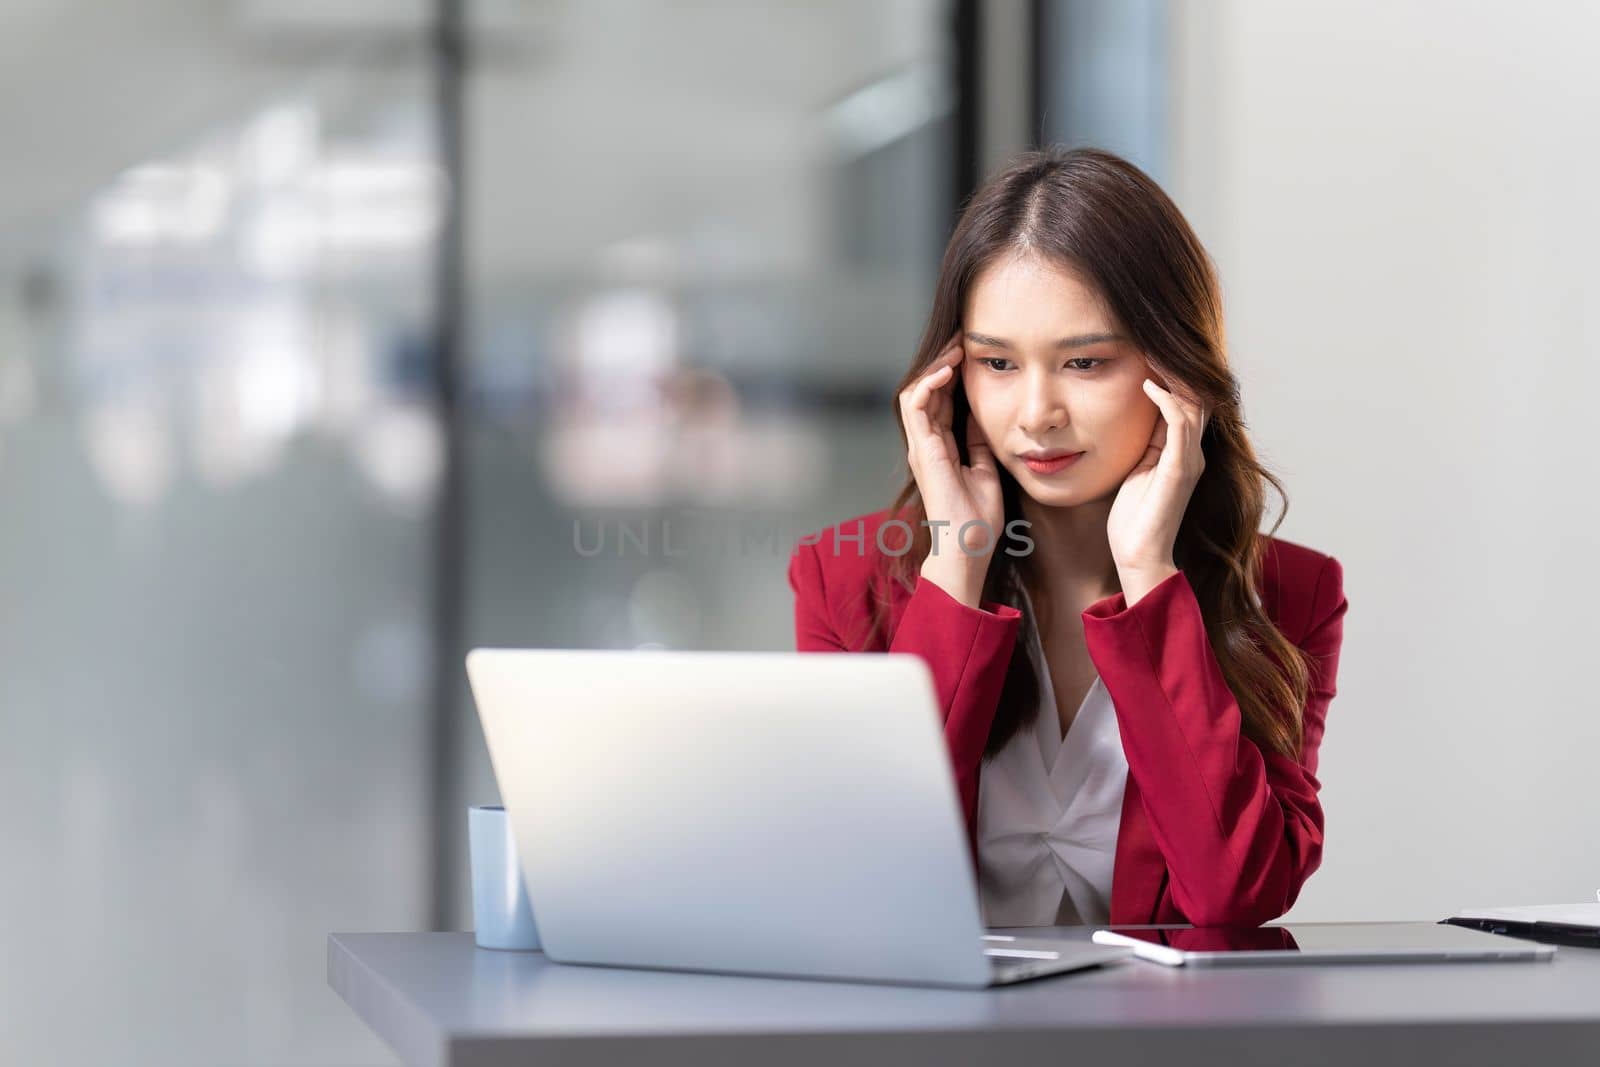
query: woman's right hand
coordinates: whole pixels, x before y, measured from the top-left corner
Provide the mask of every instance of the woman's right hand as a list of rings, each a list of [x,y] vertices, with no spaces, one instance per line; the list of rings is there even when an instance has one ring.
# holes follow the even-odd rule
[[[1004,506],[997,466],[990,448],[972,416],[967,418],[968,465],[962,465],[953,430],[954,383],[965,354],[957,331],[926,371],[900,393],[899,401],[908,441],[908,462],[929,520],[932,545],[920,573],[957,599],[975,608],[979,602],[989,562],[1003,532]],[[960,538],[964,524],[974,523]]]

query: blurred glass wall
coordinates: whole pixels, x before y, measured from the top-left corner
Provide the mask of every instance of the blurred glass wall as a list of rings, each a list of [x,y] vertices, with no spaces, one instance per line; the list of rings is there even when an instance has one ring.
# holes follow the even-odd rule
[[[1038,124],[1041,142],[1100,147],[1121,154],[1163,184],[1171,180],[1171,70],[1173,63],[1172,15],[1169,0],[1041,0],[1036,4],[1038,73],[1037,88]]]
[[[478,3],[468,6],[464,184],[440,156],[429,4],[161,1],[123,11],[72,0],[8,10],[0,133],[12,158],[0,205],[0,798],[6,877],[0,880],[0,1061],[83,1063],[387,1063],[393,1060],[324,983],[327,932],[468,926],[464,805],[495,796],[466,689],[451,710],[432,706],[434,535],[452,417],[465,440],[466,644],[790,648],[787,536],[888,502],[900,464],[889,391],[911,356],[953,209],[949,11],[933,0],[853,4]],[[442,409],[433,388],[441,221],[457,194],[466,222],[465,392],[459,410]],[[434,744],[444,714],[451,756],[441,767]],[[654,541],[618,548],[622,524]]]
[[[330,928],[413,928],[427,916],[426,708],[428,515],[439,462],[439,432],[425,377],[432,239],[443,191],[432,151],[426,73],[415,53],[290,84],[119,167],[10,265],[0,309],[4,425],[0,430],[0,586],[5,592],[0,618],[0,802],[8,875],[0,881],[6,1062],[385,1062],[388,1054],[344,1017],[324,987],[321,935]]]
[[[470,260],[469,644],[564,647],[793,648],[785,559],[792,535],[889,503],[904,459],[892,415],[892,386],[912,358],[954,210],[949,16],[942,2],[859,3],[840,1],[801,5],[607,3],[518,9],[496,50],[471,71],[467,116],[468,255]],[[457,807],[497,797],[475,714],[463,688]],[[464,841],[457,835],[446,867],[457,872],[449,913],[466,922]]]

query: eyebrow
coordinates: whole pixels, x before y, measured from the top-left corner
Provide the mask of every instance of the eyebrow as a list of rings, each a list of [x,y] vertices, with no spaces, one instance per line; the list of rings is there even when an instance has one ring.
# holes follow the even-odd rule
[[[1057,349],[1077,348],[1105,342],[1127,340],[1122,335],[1114,333],[1098,332],[1062,338],[1054,344]],[[1012,349],[1013,345],[1007,340],[979,333],[969,331],[964,334],[965,339],[976,345],[1006,350]]]

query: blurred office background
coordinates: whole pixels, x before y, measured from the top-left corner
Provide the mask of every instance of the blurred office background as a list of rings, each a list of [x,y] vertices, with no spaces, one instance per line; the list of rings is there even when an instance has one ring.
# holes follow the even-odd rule
[[[902,463],[890,400],[919,335],[944,241],[964,195],[1013,151],[1044,141],[1099,144],[1130,156],[1174,192],[1220,264],[1250,425],[1293,498],[1281,535],[1340,557],[1353,609],[1322,762],[1329,849],[1294,918],[1437,918],[1464,904],[1583,900],[1600,885],[1589,771],[1600,730],[1588,683],[1596,593],[1589,431],[1600,331],[1595,322],[1600,8],[1567,3],[840,0],[804,4],[651,0],[153,0],[144,4],[3,0],[0,20],[0,730],[0,1061],[84,1063],[391,1064],[392,1058],[324,985],[327,932],[467,927],[465,805],[496,798],[459,658],[471,644],[782,649],[792,641],[785,537],[887,503]],[[668,557],[659,538],[674,521],[688,551]]]

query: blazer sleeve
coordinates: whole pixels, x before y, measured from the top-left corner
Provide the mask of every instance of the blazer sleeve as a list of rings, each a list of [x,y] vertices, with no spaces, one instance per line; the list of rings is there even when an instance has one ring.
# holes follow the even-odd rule
[[[975,832],[979,768],[1021,622],[1021,612],[1013,606],[986,601],[976,608],[961,603],[936,584],[919,577],[886,651],[920,655],[931,670],[969,837]],[[798,651],[858,651],[841,638],[829,610],[817,546],[801,543],[791,558],[788,575],[795,594],[796,643]]]
[[[1121,593],[1096,603],[1083,613],[1087,645],[1115,704],[1124,750],[1155,837],[1167,864],[1174,903],[1196,926],[1257,925],[1286,913],[1321,858],[1324,822],[1315,770],[1327,709],[1333,699],[1346,605],[1341,564],[1329,556],[1315,581],[1310,628],[1299,644],[1311,663],[1311,682],[1303,714],[1304,740],[1299,760],[1264,751],[1244,735],[1241,713],[1209,642],[1194,591],[1181,571],[1162,581],[1129,609]]]

